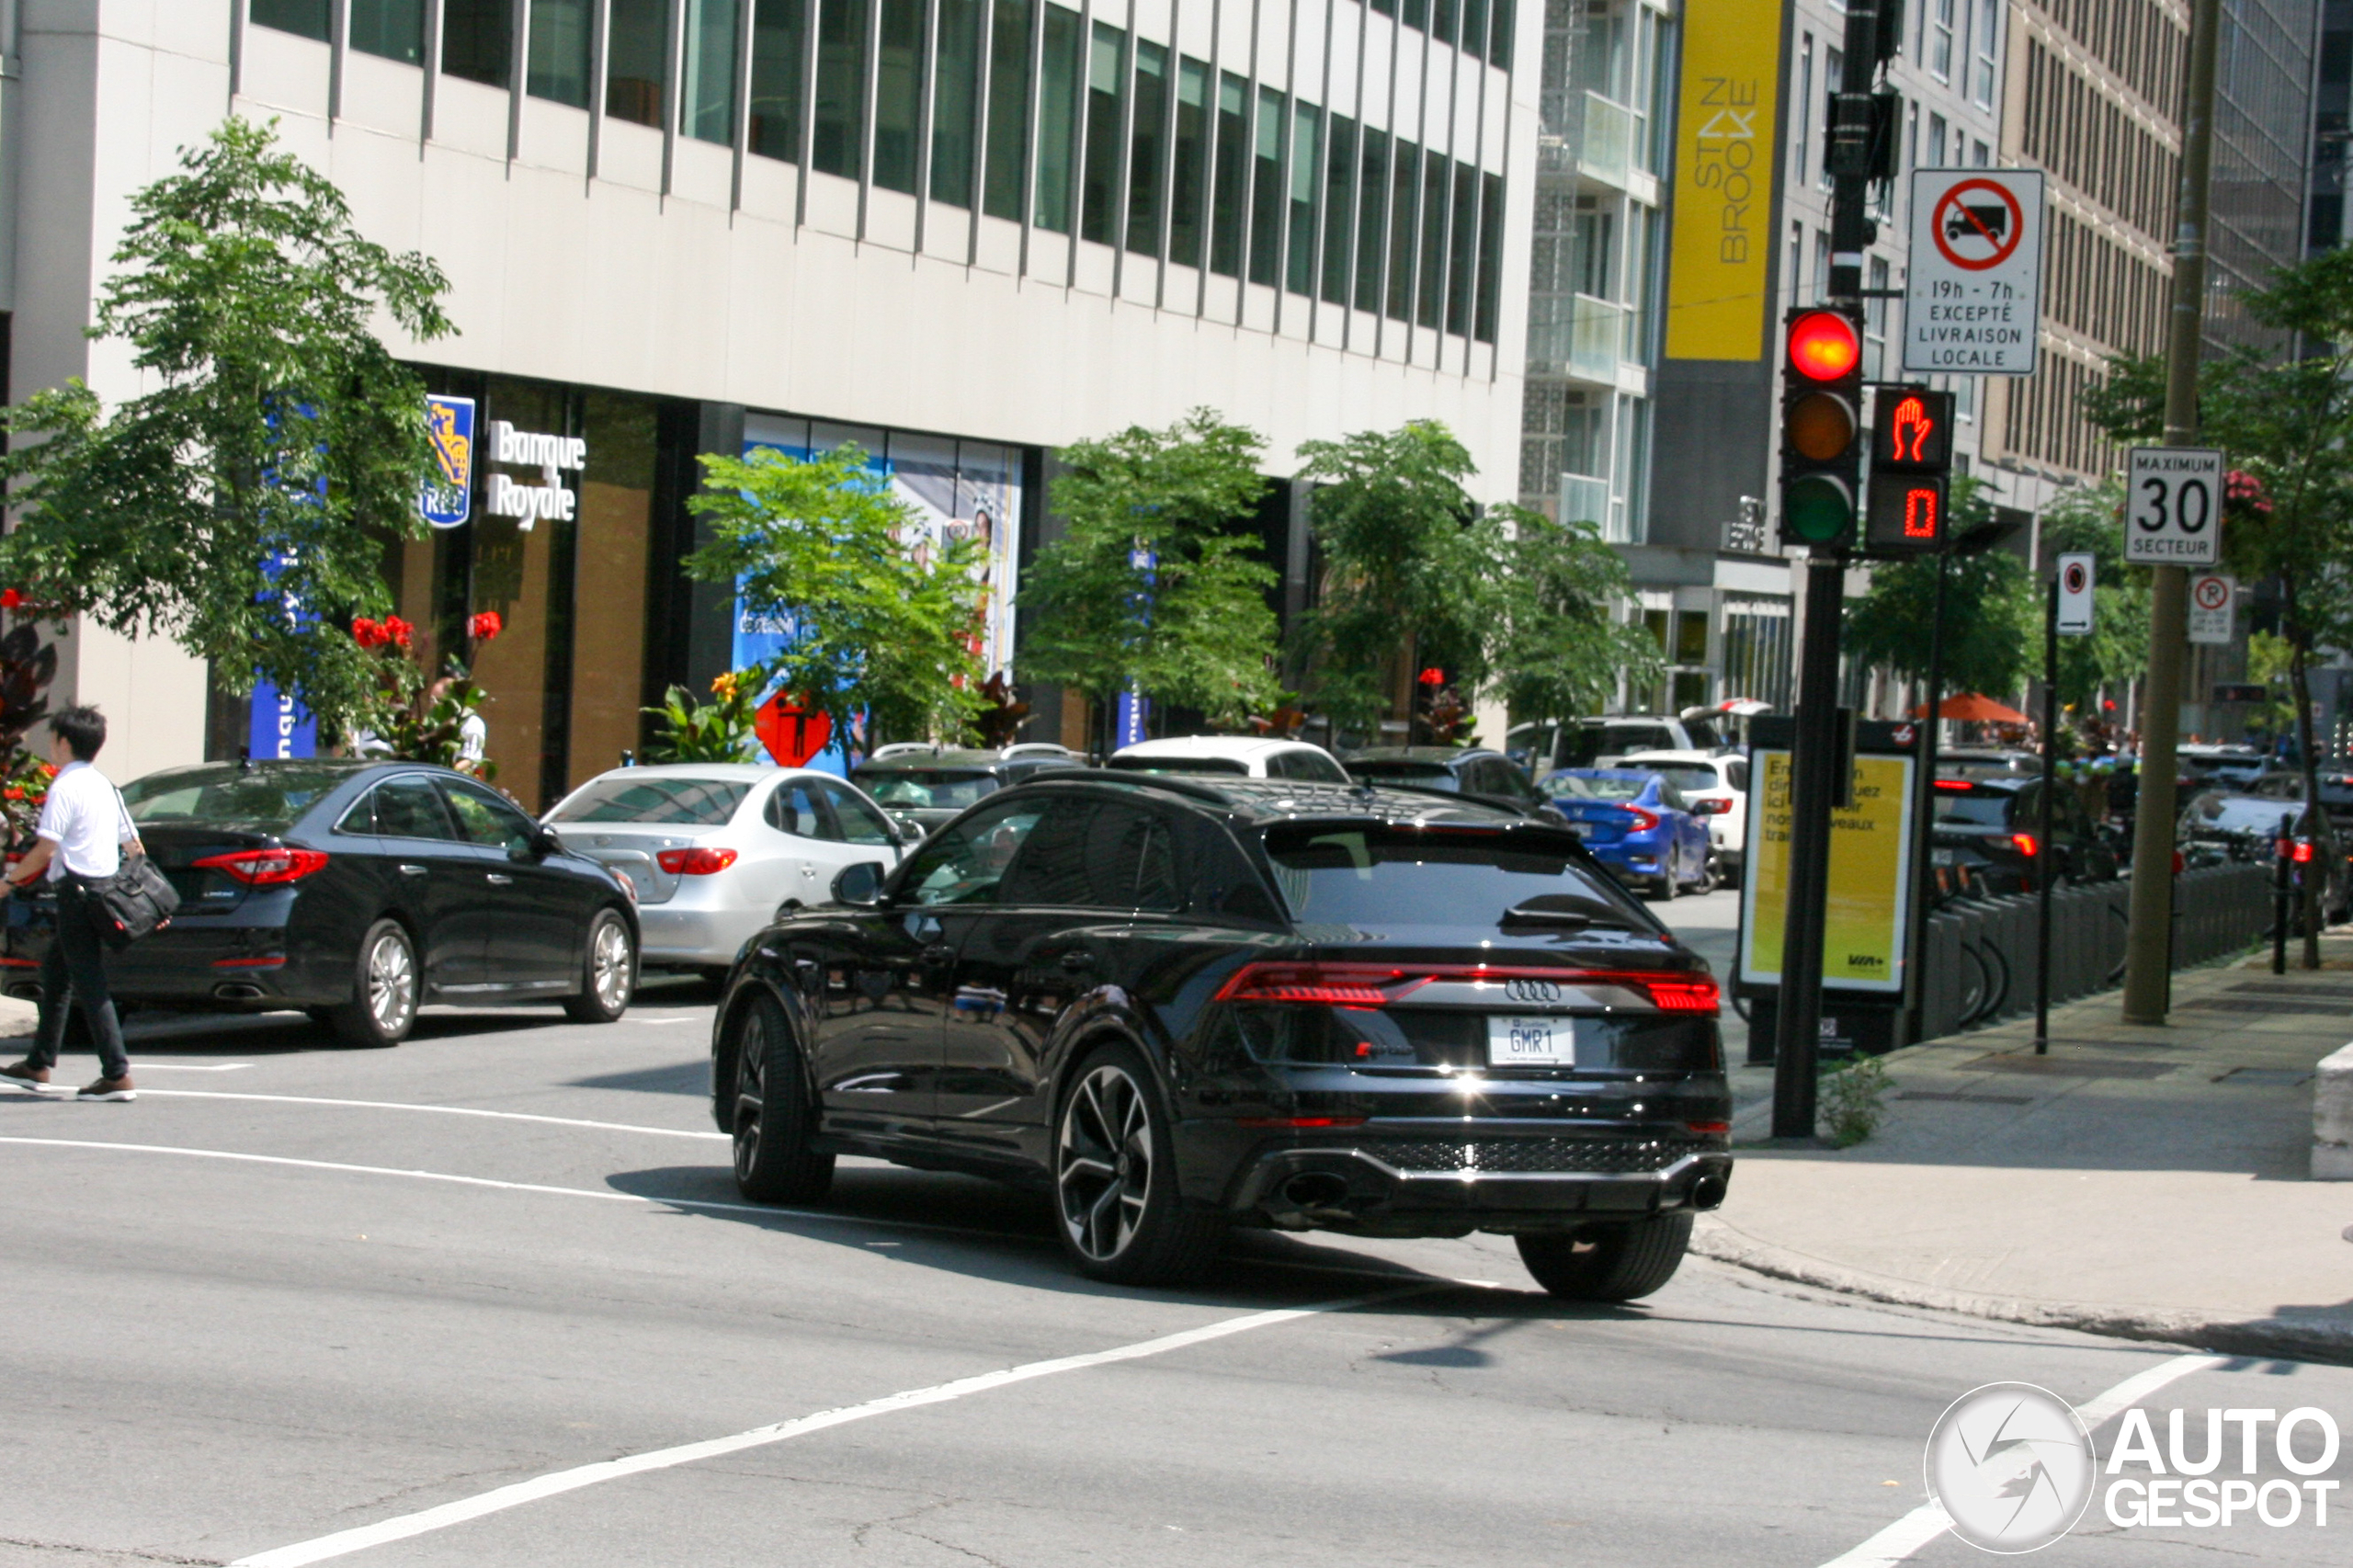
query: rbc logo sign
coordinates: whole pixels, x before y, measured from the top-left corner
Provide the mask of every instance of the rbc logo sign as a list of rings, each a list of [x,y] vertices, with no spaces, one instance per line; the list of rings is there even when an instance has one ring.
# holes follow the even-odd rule
[[[475,458],[475,402],[470,399],[429,394],[426,399],[428,437],[436,464],[435,472],[421,489],[420,514],[434,528],[451,528],[463,525],[470,517]]]

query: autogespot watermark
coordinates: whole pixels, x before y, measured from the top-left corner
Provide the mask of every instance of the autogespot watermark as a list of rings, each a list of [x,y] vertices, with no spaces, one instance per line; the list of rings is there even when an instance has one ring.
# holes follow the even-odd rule
[[[2148,1411],[2127,1408],[2104,1466],[2085,1422],[2064,1400],[2035,1385],[2004,1381],[1972,1390],[1946,1410],[1930,1435],[1923,1465],[1929,1494],[1949,1517],[1954,1536],[1990,1553],[2017,1554],[2041,1550],[2073,1530],[2098,1493],[2107,1522],[2118,1528],[2326,1527],[2340,1448],[2339,1429],[2332,1415],[2321,1409],[2219,1408],[2165,1412],[2163,1442]]]

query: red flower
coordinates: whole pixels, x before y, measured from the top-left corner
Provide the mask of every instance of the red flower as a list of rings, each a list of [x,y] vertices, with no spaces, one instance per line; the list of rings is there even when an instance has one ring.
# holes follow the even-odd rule
[[[1431,687],[1437,687],[1444,684],[1445,677],[1441,669],[1434,666],[1422,669],[1417,678],[1419,684]]]
[[[384,645],[390,639],[384,625],[367,618],[357,618],[351,624],[351,633],[356,642],[363,649],[371,649]]]
[[[486,642],[498,636],[503,630],[503,619],[498,611],[483,611],[471,617],[468,625],[468,631],[471,639],[477,642]]]
[[[410,647],[414,628],[411,624],[395,616],[387,618],[380,629],[384,640],[404,650]]]
[[[0,592],[0,608],[15,609],[24,603],[23,594],[17,589],[12,587]]]
[[[26,799],[26,793],[20,787],[9,786],[0,792],[0,796],[9,801],[22,801]]]

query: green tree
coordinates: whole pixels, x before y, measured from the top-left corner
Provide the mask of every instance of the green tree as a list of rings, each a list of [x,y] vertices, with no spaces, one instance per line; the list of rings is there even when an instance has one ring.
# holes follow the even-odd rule
[[[1590,523],[1560,524],[1516,506],[1504,506],[1495,512],[1512,530],[1504,628],[1495,655],[1500,693],[1514,721],[1554,721],[1595,711],[1618,690],[1621,677],[1641,686],[1655,680],[1665,666],[1657,641],[1640,625],[1620,619],[1617,608],[1631,599],[1634,588],[1623,556],[1604,542]]]
[[[2081,710],[2097,701],[2101,689],[2123,687],[2144,671],[2149,636],[2148,574],[2145,568],[2129,567],[2124,562],[2121,513],[2124,501],[2121,484],[2112,478],[2099,486],[2069,490],[2041,513],[2041,534],[2047,557],[2062,552],[2091,552],[2097,557],[2095,577],[2095,621],[2092,634],[2060,639],[2059,687],[2062,703]]]
[[[1943,685],[1947,693],[1975,692],[2005,701],[2016,697],[2034,665],[2041,636],[2042,614],[2025,562],[2004,549],[1949,558],[1942,660]],[[1874,564],[1869,589],[1845,608],[1846,647],[1859,663],[1881,665],[1916,681],[1927,678],[1939,567],[1935,556]],[[1950,511],[1958,536],[1992,522],[1992,509],[1982,483],[1964,477],[1954,482]]]
[[[1258,472],[1264,438],[1203,407],[1163,431],[1136,426],[1061,449],[1051,500],[1067,529],[1040,549],[1023,584],[1022,599],[1036,619],[1019,656],[1023,679],[1066,685],[1088,699],[1096,724],[1106,724],[1118,695],[1132,689],[1159,703],[1199,709],[1214,725],[1232,728],[1280,697],[1272,671],[1278,622],[1264,596],[1279,578],[1264,561],[1256,535],[1237,531],[1270,487]]]
[[[979,660],[968,644],[981,618],[980,546],[959,540],[935,554],[912,548],[923,517],[869,467],[866,452],[847,443],[803,460],[764,448],[745,457],[702,454],[707,487],[687,505],[710,528],[711,541],[685,559],[687,573],[699,580],[736,585],[740,613],[790,623],[793,632],[784,651],[756,671],[756,692],[779,684],[808,710],[825,712],[838,735],[848,735],[854,717],[867,714],[870,738],[962,739],[981,704]]]
[[[361,237],[336,187],[276,144],[274,129],[229,119],[171,175],[140,191],[88,335],[124,341],[148,391],[108,407],[81,381],[36,393],[6,415],[12,451],[1,464],[23,522],[0,543],[0,576],[45,614],[75,614],[127,636],[167,635],[239,691],[262,674],[334,723],[347,723],[373,691],[371,660],[343,630],[347,619],[390,608],[380,568],[391,540],[421,532],[419,489],[433,471],[420,381],[375,335],[379,312],[420,344],[453,331],[438,302],[448,285],[438,267],[418,253],[396,255]]]

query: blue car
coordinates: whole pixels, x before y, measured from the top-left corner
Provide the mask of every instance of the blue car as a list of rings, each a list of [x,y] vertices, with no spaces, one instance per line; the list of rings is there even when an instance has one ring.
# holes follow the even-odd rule
[[[1635,769],[1570,768],[1552,772],[1540,785],[1597,858],[1623,881],[1668,900],[1684,891],[1706,892],[1714,887],[1708,828],[1671,783],[1658,772]]]

